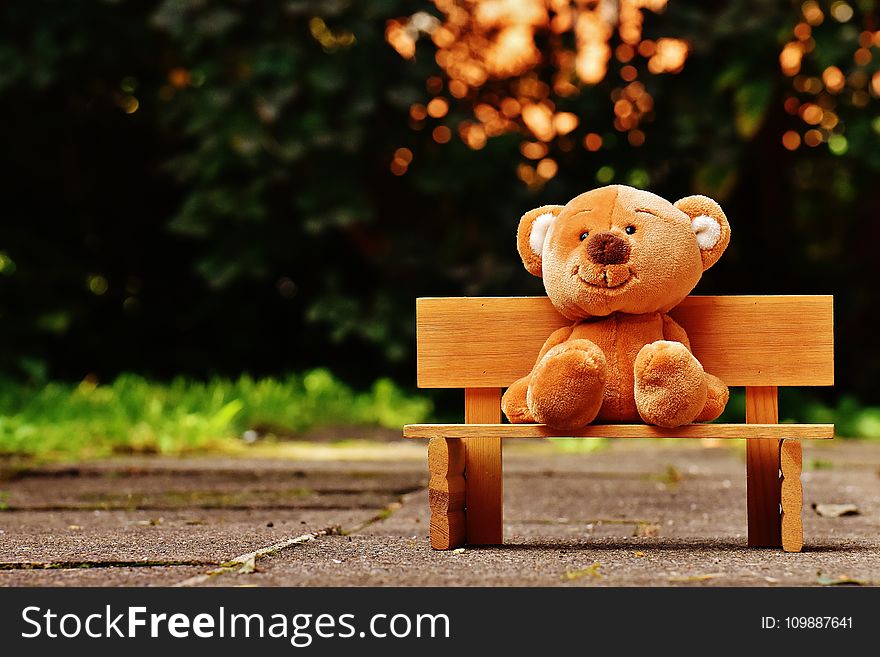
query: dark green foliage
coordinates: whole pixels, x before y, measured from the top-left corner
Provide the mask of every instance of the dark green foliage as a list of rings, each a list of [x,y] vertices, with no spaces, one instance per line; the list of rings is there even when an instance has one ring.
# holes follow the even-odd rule
[[[615,181],[645,186],[671,199],[697,191],[720,197],[735,229],[731,249],[700,285],[701,293],[832,293],[836,296],[838,391],[870,401],[880,361],[874,329],[880,322],[872,286],[880,278],[878,202],[877,98],[865,108],[838,106],[849,148],[835,156],[825,145],[788,152],[780,145],[783,131],[805,125],[782,109],[792,83],[779,70],[778,55],[798,18],[799,3],[735,0],[711,4],[673,0],[663,15],[646,14],[645,33],[688,38],[694,48],[681,74],[643,77],[656,105],[641,149],[614,138],[610,92],[619,83],[615,67],[604,82],[558,105],[581,116],[579,132],[600,131],[607,146],[595,154],[579,148],[555,153],[560,173],[538,192],[517,181],[519,135],[491,139],[485,149],[473,152],[455,139],[444,146],[408,125],[408,105],[429,99],[424,80],[438,72],[430,43],[422,39],[415,62],[403,61],[384,41],[385,20],[433,8],[429,2],[380,1],[158,2],[9,0],[0,5],[0,118],[4,129],[3,200],[0,247],[0,370],[35,381],[135,371],[148,375],[273,374],[321,365],[362,386],[386,374],[408,386],[414,381],[414,298],[421,295],[541,293],[540,283],[521,270],[513,243],[519,214],[541,203],[563,201],[596,183],[600,166]],[[830,20],[813,30],[817,51],[803,63],[815,76],[830,62],[848,67],[859,30]],[[388,169],[395,150],[404,145],[415,154],[407,175],[395,178]],[[467,118],[467,105],[452,105],[453,118]]]

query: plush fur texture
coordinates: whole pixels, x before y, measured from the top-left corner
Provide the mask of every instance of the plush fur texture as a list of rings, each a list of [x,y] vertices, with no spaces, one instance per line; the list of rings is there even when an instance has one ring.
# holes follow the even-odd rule
[[[705,271],[717,261],[730,241],[730,226],[718,203],[704,196],[690,196],[673,204],[649,192],[618,185],[596,189],[576,197],[564,206],[542,206],[523,215],[517,233],[518,250],[527,271],[542,278],[547,294],[559,312],[574,323],[551,334],[540,352],[531,372],[507,389],[501,405],[510,422],[541,422],[559,429],[577,429],[594,421],[619,422],[643,421],[668,428],[717,418],[727,404],[728,389],[720,379],[707,373],[691,352],[687,333],[666,314],[691,292]]]

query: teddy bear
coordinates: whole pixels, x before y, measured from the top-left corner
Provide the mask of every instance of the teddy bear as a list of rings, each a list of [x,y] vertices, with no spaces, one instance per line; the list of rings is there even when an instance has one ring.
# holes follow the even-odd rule
[[[512,384],[502,398],[502,410],[512,423],[543,423],[559,430],[576,430],[596,421],[609,423],[638,421],[669,428],[717,419],[728,401],[728,388],[719,378],[706,372],[692,352],[686,331],[667,314],[693,290],[703,274],[722,255],[730,240],[730,225],[718,202],[697,194],[672,203],[653,193],[622,185],[612,185],[585,192],[563,206],[547,205],[527,212],[520,220],[517,233],[517,248],[527,272],[542,278],[547,295],[556,309],[573,323],[552,333],[543,346],[530,373]]]

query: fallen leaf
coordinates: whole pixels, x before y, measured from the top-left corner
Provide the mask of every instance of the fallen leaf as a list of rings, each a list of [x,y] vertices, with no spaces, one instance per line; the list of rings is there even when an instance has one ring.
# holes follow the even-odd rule
[[[452,554],[461,554],[465,552],[465,548],[459,548],[452,550]]]
[[[633,556],[641,558],[646,556],[646,553],[642,551],[635,551],[634,553],[633,551]]]
[[[255,559],[255,555],[251,555],[242,565],[238,572],[240,574],[249,574],[253,573],[257,571],[256,566]]]
[[[851,515],[859,515],[860,511],[856,505],[851,503],[841,504],[818,504],[814,503],[812,507],[817,514],[823,517],[830,518],[834,518]]]
[[[822,586],[861,586],[866,585],[866,582],[845,575],[833,576],[824,576],[820,574],[817,578],[817,583]]]
[[[568,571],[563,575],[563,579],[571,581],[580,579],[588,576],[596,578],[601,578],[602,576],[598,571],[601,566],[600,562],[594,562],[591,566],[576,570]]]

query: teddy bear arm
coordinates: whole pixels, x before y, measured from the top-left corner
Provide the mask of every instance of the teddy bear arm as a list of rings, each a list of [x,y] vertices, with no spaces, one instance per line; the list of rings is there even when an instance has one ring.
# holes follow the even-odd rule
[[[682,327],[669,316],[665,314],[663,316],[663,335],[665,340],[680,342],[690,351],[692,351],[688,336],[683,327]]]
[[[704,374],[707,384],[707,400],[703,409],[694,420],[694,422],[709,422],[718,418],[724,410],[729,398],[729,389],[719,377],[706,373]]]
[[[525,376],[516,381],[507,389],[502,398],[502,409],[505,415],[511,423],[527,423],[536,422],[527,405],[527,394],[534,366],[532,370]],[[574,330],[571,326],[561,328],[553,332],[545,342],[536,359],[535,364],[537,365],[550,349],[568,340]]]
[[[573,326],[567,326],[556,330],[547,339],[541,349],[535,361],[535,364],[539,363],[547,353],[552,348],[567,341],[572,335],[574,328]]]
[[[501,403],[502,411],[511,423],[533,423],[534,419],[527,405],[527,393],[529,384],[531,377],[531,373],[516,381],[507,389],[502,397]]]

